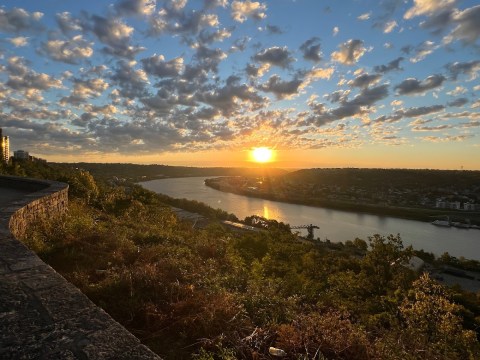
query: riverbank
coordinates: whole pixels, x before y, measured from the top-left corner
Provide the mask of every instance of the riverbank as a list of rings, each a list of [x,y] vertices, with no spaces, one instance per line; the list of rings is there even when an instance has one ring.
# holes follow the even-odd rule
[[[451,221],[457,221],[463,223],[466,217],[470,220],[472,224],[480,225],[480,212],[469,212],[435,209],[415,208],[362,203],[342,201],[336,201],[327,199],[286,196],[280,193],[275,193],[257,189],[258,188],[244,188],[233,186],[221,178],[205,179],[205,185],[213,189],[224,192],[250,197],[292,204],[296,204],[343,211],[393,217],[403,219],[420,221],[425,222],[431,222],[435,219],[449,217]]]

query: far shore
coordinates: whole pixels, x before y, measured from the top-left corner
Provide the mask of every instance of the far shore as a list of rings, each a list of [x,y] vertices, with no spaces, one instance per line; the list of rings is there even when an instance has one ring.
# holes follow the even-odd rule
[[[245,190],[232,187],[219,186],[214,182],[205,182],[205,185],[216,190],[228,193],[232,193],[248,197],[257,198],[285,203],[295,204],[344,211],[369,214],[381,216],[386,216],[404,219],[426,222],[431,222],[436,219],[448,216],[456,218],[463,218],[468,217],[475,224],[480,223],[480,212],[456,212],[434,209],[384,206],[373,204],[364,204],[349,202],[335,201],[315,198],[311,199],[297,198],[288,198],[280,197],[270,193]]]

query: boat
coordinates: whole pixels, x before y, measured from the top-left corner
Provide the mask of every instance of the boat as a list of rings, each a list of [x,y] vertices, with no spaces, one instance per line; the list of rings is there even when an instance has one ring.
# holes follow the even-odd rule
[[[451,224],[455,227],[460,228],[462,228],[468,229],[472,226],[468,223],[454,222]]]
[[[450,227],[451,225],[450,221],[446,220],[436,220],[432,222],[433,225],[445,227]]]

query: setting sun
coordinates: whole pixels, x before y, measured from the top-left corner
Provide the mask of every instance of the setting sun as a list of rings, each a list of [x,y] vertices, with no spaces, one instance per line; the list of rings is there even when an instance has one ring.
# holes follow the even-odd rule
[[[252,157],[255,162],[264,163],[271,161],[273,157],[273,150],[266,147],[261,147],[257,148],[252,149]]]

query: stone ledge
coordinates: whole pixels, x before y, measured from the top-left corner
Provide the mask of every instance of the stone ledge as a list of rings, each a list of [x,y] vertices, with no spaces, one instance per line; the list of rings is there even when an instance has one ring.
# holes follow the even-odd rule
[[[0,185],[4,187],[15,186],[34,191],[19,199],[6,204],[0,210],[0,359],[113,359],[161,359],[141,343],[138,339],[110,317],[107,313],[95,305],[83,294],[14,237],[22,234],[28,222],[41,216],[57,216],[66,211],[68,200],[68,185],[49,181],[0,176]]]

